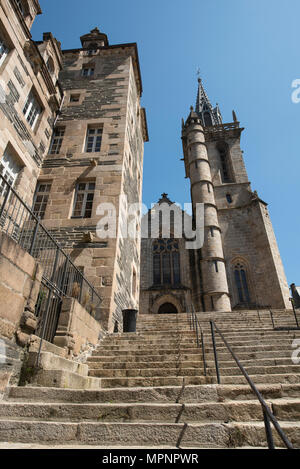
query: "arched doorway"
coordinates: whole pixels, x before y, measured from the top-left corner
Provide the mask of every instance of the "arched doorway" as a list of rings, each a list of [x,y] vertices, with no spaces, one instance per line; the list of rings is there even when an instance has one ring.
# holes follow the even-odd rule
[[[161,305],[158,311],[158,314],[178,314],[177,308],[172,304],[170,303],[165,303]]]

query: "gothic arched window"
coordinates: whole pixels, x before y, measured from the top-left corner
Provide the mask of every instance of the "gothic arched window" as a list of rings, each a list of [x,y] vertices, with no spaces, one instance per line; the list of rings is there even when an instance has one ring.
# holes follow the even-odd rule
[[[173,239],[157,239],[153,244],[153,281],[154,285],[176,285],[180,284],[180,263],[179,244],[177,240]]]
[[[211,116],[209,112],[204,112],[204,125],[207,126],[212,126],[213,124],[212,125],[212,120]]]
[[[243,263],[241,261],[234,264],[234,272],[235,286],[236,286],[239,303],[250,303],[250,295],[249,291],[247,271]]]
[[[228,159],[228,150],[226,145],[225,144],[222,144],[218,145],[218,150],[220,158],[221,166],[221,172],[222,182],[224,183],[228,183],[233,182],[231,175],[231,172]]]

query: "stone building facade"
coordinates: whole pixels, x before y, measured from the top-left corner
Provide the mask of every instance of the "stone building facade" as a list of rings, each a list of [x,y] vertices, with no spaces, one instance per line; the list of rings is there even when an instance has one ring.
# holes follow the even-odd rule
[[[127,198],[127,204],[140,203],[142,194],[143,160],[144,142],[148,140],[145,112],[140,103],[142,85],[136,44],[109,45],[107,36],[96,29],[81,37],[82,49],[63,50],[63,68],[59,79],[64,92],[64,101],[57,121],[49,151],[44,160],[37,185],[47,188],[47,205],[42,214],[44,223],[100,294],[102,298],[101,310],[98,319],[110,329],[117,323],[122,323],[122,309],[138,307],[140,248],[139,240],[122,237],[119,227],[120,214],[124,207],[120,203],[120,196]],[[116,235],[111,238],[97,236],[96,229],[101,214],[97,209],[100,203],[113,204],[116,216]]]
[[[171,312],[183,312],[191,303],[199,311],[228,311],[242,309],[271,308],[290,309],[289,290],[268,210],[267,205],[251,187],[247,174],[240,145],[240,139],[242,130],[233,111],[233,122],[224,124],[219,107],[213,108],[205,91],[201,79],[199,79],[196,107],[192,108],[187,120],[182,122],[182,137],[185,171],[185,175],[190,181],[191,198],[194,218],[197,204],[204,204],[204,243],[201,249],[187,250],[183,247],[182,240],[177,240],[180,246],[179,253],[180,276],[189,294],[179,295],[178,285],[175,294],[173,281],[168,274],[172,264],[172,256],[166,254],[166,260],[156,260],[155,244],[169,242],[166,238],[142,240],[141,291],[141,313],[155,313],[164,312],[165,307]],[[160,280],[154,280],[158,262],[162,272]]]
[[[160,314],[173,313],[184,313],[192,302],[193,284],[195,277],[195,272],[193,272],[191,255],[193,255],[193,251],[186,249],[185,240],[183,230],[177,238],[174,226],[174,221],[178,217],[182,221],[184,215],[191,218],[188,214],[184,214],[182,210],[169,199],[167,194],[164,193],[158,202],[149,211],[142,219],[142,235],[145,234],[141,241],[141,258],[140,313]],[[170,229],[170,237],[163,237],[164,219],[159,220],[160,213],[169,206],[174,212],[173,219],[170,215],[170,225],[166,219],[165,227]],[[159,230],[159,236],[154,238],[152,228],[157,219]],[[195,292],[197,288],[195,285]]]
[[[49,33],[44,34],[43,41],[35,42],[31,39],[30,29],[36,16],[42,12],[37,0],[20,1],[12,0],[3,0],[0,5],[0,136],[1,172],[17,189],[24,200],[31,205],[36,187],[36,183],[42,163],[48,149],[53,130],[53,126],[63,98],[63,93],[58,81],[58,77],[62,64],[62,57],[59,42]]]
[[[137,47],[135,43],[130,44],[110,45],[107,36],[96,28],[81,38],[81,48],[62,51],[60,43],[49,33],[44,33],[42,41],[33,41],[30,30],[36,16],[42,13],[38,0],[2,0],[0,4],[0,172],[0,180],[0,227],[5,228],[3,247],[13,244],[17,238],[8,241],[7,235],[14,237],[13,230],[7,229],[13,222],[20,233],[21,225],[16,225],[16,212],[26,213],[19,202],[2,212],[5,203],[14,202],[15,196],[5,199],[7,192],[6,180],[42,223],[52,237],[69,257],[101,298],[101,305],[95,312],[94,319],[109,331],[122,326],[122,309],[138,308],[139,294],[140,240],[122,236],[121,223],[130,204],[141,202],[142,190],[144,142],[148,140],[145,108],[141,107],[142,84]],[[26,285],[16,285],[16,309],[13,322],[3,314],[4,336],[11,339],[21,323],[22,312],[29,301],[31,284],[35,282],[35,268],[30,272],[25,271]],[[0,280],[0,295],[8,296],[7,290],[23,268],[23,263],[1,251],[3,258]],[[112,220],[115,212],[115,233],[110,238],[106,232],[106,223],[100,235],[95,232],[100,219]],[[3,265],[10,261],[14,274],[8,283]],[[136,230],[141,229],[138,217],[135,221]],[[100,208],[98,204],[106,204],[106,209]],[[37,265],[32,258],[30,267]],[[31,330],[37,325],[33,320]],[[60,277],[69,275],[61,272]]]

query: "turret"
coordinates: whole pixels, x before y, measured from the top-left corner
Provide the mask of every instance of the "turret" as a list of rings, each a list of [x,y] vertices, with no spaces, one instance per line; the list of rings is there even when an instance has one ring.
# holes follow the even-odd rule
[[[231,306],[228,287],[222,243],[214,191],[214,186],[212,180],[211,169],[205,142],[205,138],[201,116],[191,108],[187,121],[183,123],[182,134],[183,148],[186,171],[186,176],[190,179],[191,189],[191,195],[194,212],[196,204],[200,203],[204,204],[204,217],[205,233],[204,244],[199,254],[199,258],[202,280],[202,296],[204,307],[206,311],[231,311]]]
[[[90,49],[90,50],[97,49],[100,47],[104,47],[109,45],[108,39],[106,34],[103,33],[96,27],[89,33],[80,37],[81,42],[83,48]]]

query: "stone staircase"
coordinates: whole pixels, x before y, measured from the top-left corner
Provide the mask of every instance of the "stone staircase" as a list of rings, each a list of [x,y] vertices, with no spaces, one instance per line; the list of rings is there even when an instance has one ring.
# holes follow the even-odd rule
[[[207,364],[207,376],[203,372],[202,349],[197,347],[195,333],[191,331],[187,315],[139,315],[137,334],[114,334],[106,337],[88,360],[90,379],[98,378],[101,388],[92,390],[37,387],[8,387],[5,399],[0,402],[0,441],[12,444],[16,442],[57,447],[136,448],[227,448],[266,447],[266,441],[261,406],[218,335],[216,339],[222,384],[217,384],[209,320],[213,319],[223,333],[263,396],[294,446],[300,449],[300,365],[292,363],[293,341],[300,338],[300,330],[274,330],[269,311],[242,311],[231,313],[199,313],[198,317],[203,329]],[[276,327],[296,327],[292,313],[279,310],[274,317]],[[274,429],[273,434],[277,447],[283,446]]]

